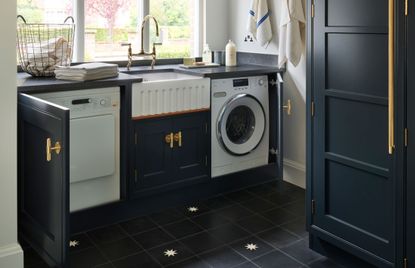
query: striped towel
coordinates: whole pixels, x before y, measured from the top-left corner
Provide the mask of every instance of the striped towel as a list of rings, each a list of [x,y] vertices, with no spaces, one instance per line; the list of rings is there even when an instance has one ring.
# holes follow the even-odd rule
[[[270,12],[268,8],[267,0],[251,0],[251,7],[249,11],[249,14],[247,26],[247,31],[253,35],[255,39],[259,42],[261,46],[267,46],[272,38],[272,32],[270,20]]]

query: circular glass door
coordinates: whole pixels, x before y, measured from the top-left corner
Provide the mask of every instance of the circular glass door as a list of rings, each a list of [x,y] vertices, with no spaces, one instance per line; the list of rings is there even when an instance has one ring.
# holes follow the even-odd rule
[[[217,125],[217,134],[219,142],[225,150],[234,155],[244,155],[249,153],[257,147],[261,141],[265,131],[266,121],[264,109],[256,98],[247,94],[239,94],[232,98],[223,106],[218,118]]]

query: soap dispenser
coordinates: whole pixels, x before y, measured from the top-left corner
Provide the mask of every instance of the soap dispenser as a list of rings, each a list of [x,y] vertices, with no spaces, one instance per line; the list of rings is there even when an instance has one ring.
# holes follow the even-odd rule
[[[210,49],[208,44],[205,44],[203,51],[203,55],[202,59],[205,64],[209,64],[212,63],[212,53]]]
[[[235,43],[231,40],[230,39],[228,43],[226,46],[226,66],[236,66],[237,64],[236,51],[236,47]]]

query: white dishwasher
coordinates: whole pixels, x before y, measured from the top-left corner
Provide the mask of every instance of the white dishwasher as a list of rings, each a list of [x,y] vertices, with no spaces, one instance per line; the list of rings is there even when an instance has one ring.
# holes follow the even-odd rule
[[[70,146],[69,150],[70,158],[70,212],[100,205],[119,200],[120,198],[120,165],[119,161],[120,149],[119,143],[120,115],[120,91],[118,87],[106,88],[66,91],[40,94],[34,96],[70,109]]]

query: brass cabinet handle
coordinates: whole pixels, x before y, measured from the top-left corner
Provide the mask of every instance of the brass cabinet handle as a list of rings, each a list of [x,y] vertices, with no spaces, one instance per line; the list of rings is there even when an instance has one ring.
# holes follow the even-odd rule
[[[51,138],[47,138],[46,143],[46,158],[47,162],[50,162],[52,158],[52,151],[55,151],[56,154],[59,155],[62,149],[59,141],[55,142],[55,146],[53,148],[52,145]]]
[[[394,8],[395,3],[394,0],[389,0],[388,5],[388,153],[392,154],[395,147],[394,140],[394,124],[395,126],[394,117],[394,36],[395,38],[394,29]]]
[[[182,147],[182,132],[180,131],[174,135],[174,141],[177,142],[178,142],[178,146],[181,147]]]
[[[283,106],[284,107],[282,108],[287,110],[287,115],[291,115],[292,111],[292,109],[291,100],[289,100],[291,99],[287,100],[287,104]]]
[[[173,148],[174,144],[174,140],[173,135],[174,135],[172,132],[168,134],[165,137],[165,142],[170,145],[170,148]]]

